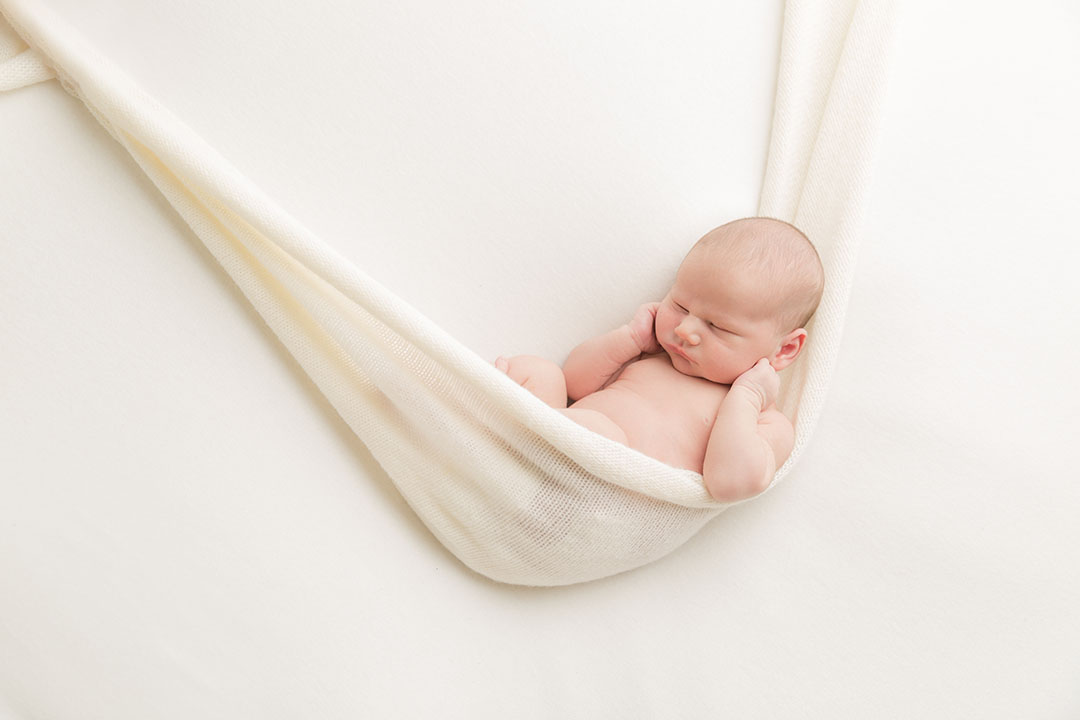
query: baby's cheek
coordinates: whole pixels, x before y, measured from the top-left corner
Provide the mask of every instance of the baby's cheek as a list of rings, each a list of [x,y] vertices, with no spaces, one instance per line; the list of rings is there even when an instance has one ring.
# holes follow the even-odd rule
[[[672,331],[673,327],[670,314],[666,312],[661,308],[656,317],[655,324],[655,330],[657,335],[660,336],[668,334]]]

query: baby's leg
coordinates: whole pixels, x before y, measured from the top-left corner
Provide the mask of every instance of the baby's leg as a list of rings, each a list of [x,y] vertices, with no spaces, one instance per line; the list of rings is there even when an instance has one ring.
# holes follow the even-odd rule
[[[561,409],[567,407],[567,399],[565,378],[562,369],[555,363],[540,357],[521,355],[508,358],[500,357],[496,359],[495,366],[540,399],[552,407]]]
[[[569,408],[562,411],[565,415],[584,427],[615,441],[628,446],[628,440],[626,434],[617,424],[605,415],[596,410],[581,408]]]

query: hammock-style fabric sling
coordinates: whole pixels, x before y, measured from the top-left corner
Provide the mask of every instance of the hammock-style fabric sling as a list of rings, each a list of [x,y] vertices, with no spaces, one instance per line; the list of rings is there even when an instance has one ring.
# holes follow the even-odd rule
[[[27,0],[0,0],[4,15],[27,45],[0,45],[0,91],[56,77],[126,149],[214,255],[280,339],[386,471],[410,505],[441,542],[469,567],[500,582],[532,585],[559,585],[598,579],[648,563],[677,548],[726,506],[709,498],[699,474],[670,467],[584,429],[538,400],[309,233],[55,15]],[[796,445],[773,484],[786,476],[804,450],[820,411],[836,353],[848,295],[882,81],[890,14],[888,2],[789,0],[786,7],[771,141],[758,214],[792,221],[814,240],[826,270],[826,293],[809,330],[812,339],[799,362],[786,371],[779,405],[796,423]]]

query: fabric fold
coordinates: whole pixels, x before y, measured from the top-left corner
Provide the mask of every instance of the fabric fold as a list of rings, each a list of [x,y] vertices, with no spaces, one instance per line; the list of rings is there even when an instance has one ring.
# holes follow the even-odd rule
[[[38,53],[30,49],[26,49],[14,57],[0,63],[0,92],[8,91],[42,82],[56,77],[55,73],[46,65]]]

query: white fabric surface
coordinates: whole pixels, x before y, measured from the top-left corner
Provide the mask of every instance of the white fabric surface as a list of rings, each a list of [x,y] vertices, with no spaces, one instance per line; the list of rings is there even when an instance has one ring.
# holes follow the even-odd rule
[[[1069,278],[1077,258],[1065,210],[1076,205],[1076,144],[1063,100],[1077,91],[1074,9],[1046,2],[1022,17],[915,6],[902,23],[871,222],[856,278],[843,349],[821,428],[796,474],[763,500],[729,511],[677,554],[632,574],[560,591],[512,590],[466,574],[420,527],[334,415],[124,156],[59,88],[37,85],[0,98],[5,145],[2,301],[5,424],[0,683],[13,714],[67,717],[372,715],[665,716],[675,715],[1067,717],[1076,710],[1077,492],[1063,450],[1076,432],[1076,384],[1052,369],[1076,367],[1077,347],[1066,331],[1078,305]],[[741,196],[763,165],[765,119],[724,114],[771,95],[772,70],[756,80],[726,76],[724,93],[677,94],[671,76],[693,87],[695,60],[776,55],[777,14],[733,18],[727,43],[688,43],[678,32],[716,33],[677,14],[626,18],[606,42],[640,50],[642,35],[671,43],[629,69],[586,41],[597,26],[558,9],[534,19],[588,69],[576,90],[595,101],[573,117],[608,111],[624,134],[608,143],[538,111],[569,106],[573,98],[525,93],[507,108],[468,79],[520,77],[521,71],[444,51],[449,26],[503,48],[529,47],[483,31],[507,11],[480,7],[459,21],[386,11],[417,43],[416,53],[389,52],[395,35],[342,7],[292,17],[251,15],[243,38],[219,5],[105,13],[54,2],[280,203],[371,270],[479,352],[560,352],[633,308],[657,265],[651,232],[672,266],[695,230],[753,207],[756,193]],[[358,48],[406,75],[437,56],[441,81],[425,88],[365,76],[359,83],[399,102],[375,104],[329,91],[357,75],[339,52],[362,27],[388,40]],[[699,103],[691,132],[665,135],[663,92]],[[362,229],[381,222],[396,248],[369,259]],[[431,97],[454,144],[429,139]],[[547,78],[553,67],[523,52],[519,61]],[[994,39],[1007,31],[1018,49],[1003,57]],[[612,163],[581,167],[582,150]],[[508,148],[547,164],[506,160]],[[484,101],[505,114],[476,116]],[[567,289],[549,292],[554,270]]]

